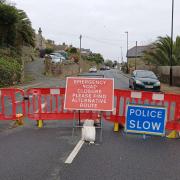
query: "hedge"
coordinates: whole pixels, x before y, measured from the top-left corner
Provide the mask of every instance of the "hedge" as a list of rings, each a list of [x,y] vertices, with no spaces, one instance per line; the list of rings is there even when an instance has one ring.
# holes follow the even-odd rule
[[[21,66],[17,61],[17,60],[10,58],[0,57],[0,87],[8,86],[11,85],[15,84],[20,81],[21,75]]]

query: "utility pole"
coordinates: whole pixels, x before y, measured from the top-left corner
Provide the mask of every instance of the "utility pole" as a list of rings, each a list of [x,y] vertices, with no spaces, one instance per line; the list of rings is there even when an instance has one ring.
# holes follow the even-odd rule
[[[123,58],[122,48],[122,46],[121,49],[121,64],[123,60]]]
[[[124,32],[127,34],[127,73],[129,73],[129,69],[128,58],[128,37],[129,39],[128,35],[128,31]]]
[[[137,67],[136,67],[137,55],[137,40],[136,43],[136,52],[135,65],[135,71]]]
[[[79,61],[79,74],[81,71],[81,67],[80,66],[81,62],[80,64],[81,60],[81,43],[82,35],[80,35],[79,39],[80,37],[80,54],[79,58],[80,56]]]
[[[172,78],[173,72],[172,66],[173,64],[172,65],[173,57],[173,33],[174,19],[174,0],[172,0],[172,14],[171,29],[171,48],[170,52],[171,50],[170,55],[170,78],[169,76],[170,80],[169,78],[170,86],[172,86],[173,82],[172,83],[173,76]]]

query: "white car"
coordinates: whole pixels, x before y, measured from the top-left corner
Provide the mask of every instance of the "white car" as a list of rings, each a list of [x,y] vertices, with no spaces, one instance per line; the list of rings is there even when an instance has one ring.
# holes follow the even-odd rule
[[[66,60],[65,57],[64,57],[59,53],[51,53],[50,55],[56,56],[62,61]]]
[[[95,67],[91,67],[89,70],[89,72],[97,72],[97,68]]]
[[[51,61],[53,63],[61,63],[62,61],[59,57],[54,55],[50,55]]]

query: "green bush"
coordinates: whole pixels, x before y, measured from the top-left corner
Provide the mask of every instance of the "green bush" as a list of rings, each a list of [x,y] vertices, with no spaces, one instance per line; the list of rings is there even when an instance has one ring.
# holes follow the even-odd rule
[[[50,48],[46,48],[45,50],[45,54],[50,54],[54,52],[54,49]]]
[[[93,62],[93,61],[97,64],[101,64],[105,61],[104,60],[101,54],[97,53],[94,53],[90,55],[91,56],[85,57],[83,58],[86,59],[89,61]]]
[[[76,54],[77,52],[77,48],[73,47],[71,48],[67,51],[71,54]]]
[[[19,82],[19,81],[21,77],[21,65],[15,60],[11,58],[2,58],[1,56],[0,61],[0,87],[2,87],[12,85],[18,82]]]

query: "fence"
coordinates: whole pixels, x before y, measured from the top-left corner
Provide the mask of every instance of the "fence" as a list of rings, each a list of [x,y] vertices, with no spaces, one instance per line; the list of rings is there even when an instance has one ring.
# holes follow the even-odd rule
[[[106,113],[104,113],[104,118],[113,122],[118,122],[123,125],[124,125],[125,121],[126,109],[126,105],[129,103],[136,104],[140,104],[158,106],[162,106],[167,107],[167,118],[166,129],[169,130],[180,130],[180,95],[176,94],[172,94],[164,93],[166,94],[160,93],[146,92],[142,92],[127,90],[115,90],[115,107],[114,112]]]
[[[0,120],[16,120],[16,115],[20,113],[23,114],[25,114],[25,108],[24,95],[24,91],[20,89],[6,88],[2,89],[0,89]]]
[[[81,111],[79,114],[79,111],[68,111],[64,109],[64,103],[65,89],[63,88],[32,88],[34,89],[30,89],[27,91],[27,95],[29,98],[28,102],[27,115],[29,119],[36,120],[40,119],[43,120],[65,120],[82,119],[86,119],[90,118],[93,119],[98,118],[98,114],[97,112],[87,111]]]
[[[30,119],[35,120],[62,120],[85,119],[98,119],[100,114],[99,112],[91,111],[68,111],[64,109],[64,104],[65,88],[33,88],[27,90],[26,95],[22,89],[0,89],[0,120],[11,120],[16,119],[16,114],[21,113]],[[166,130],[180,130],[180,95],[176,94],[145,92],[134,91],[128,90],[118,90],[120,89],[114,91],[114,107],[115,107],[113,112],[103,112],[102,115],[104,119],[113,122],[117,122],[124,125],[125,121],[126,111],[126,105],[129,103],[149,105],[163,106],[167,107],[167,117]],[[27,100],[27,107],[24,99],[25,94]]]
[[[157,69],[157,73],[159,74],[162,82],[169,83],[169,76],[170,70],[170,66],[159,66]],[[178,86],[180,87],[180,66],[173,66],[172,68],[173,84],[173,85]]]

